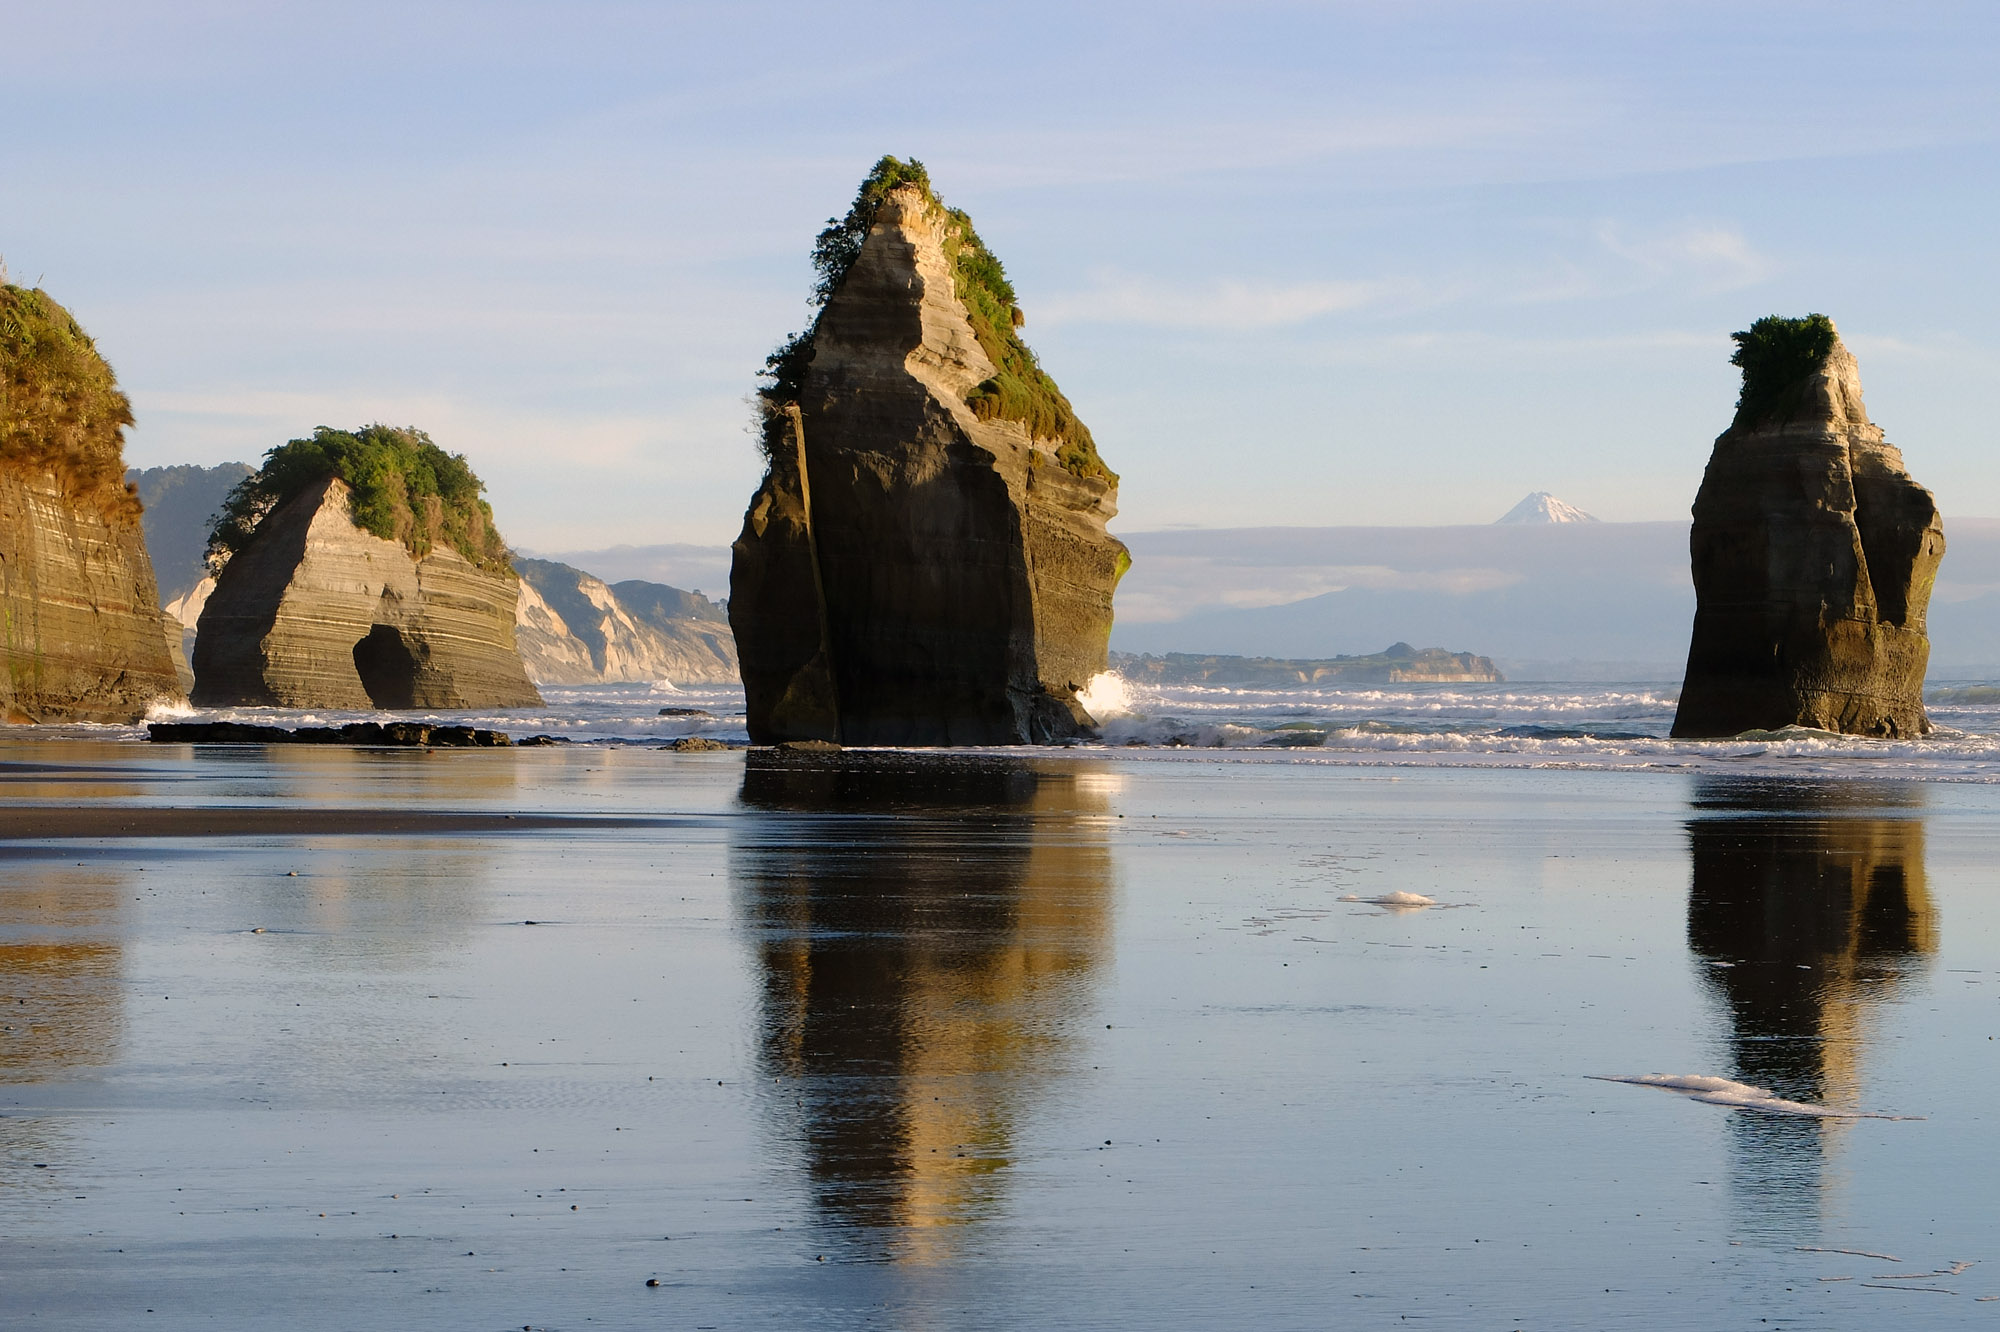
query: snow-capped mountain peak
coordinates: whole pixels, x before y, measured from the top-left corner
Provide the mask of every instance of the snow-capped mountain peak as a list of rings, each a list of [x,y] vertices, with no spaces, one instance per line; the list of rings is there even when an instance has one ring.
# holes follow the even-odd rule
[[[1533,492],[1503,516],[1495,524],[1532,524],[1597,523],[1598,519],[1546,492]]]

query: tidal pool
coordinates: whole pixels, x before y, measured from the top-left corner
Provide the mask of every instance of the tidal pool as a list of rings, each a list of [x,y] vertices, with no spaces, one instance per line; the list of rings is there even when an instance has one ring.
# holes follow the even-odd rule
[[[1995,1106],[2000,1100],[2000,787],[1601,771],[1408,768],[864,753],[790,760],[610,747],[441,753],[7,741],[0,745],[0,1304],[7,1327],[623,1327],[1192,1328],[1985,1325],[2000,1318]],[[1602,1080],[1657,1075],[1741,1085],[1767,1098],[1648,1086]],[[206,811],[177,836],[153,807]],[[79,834],[74,808],[102,811],[104,836]]]

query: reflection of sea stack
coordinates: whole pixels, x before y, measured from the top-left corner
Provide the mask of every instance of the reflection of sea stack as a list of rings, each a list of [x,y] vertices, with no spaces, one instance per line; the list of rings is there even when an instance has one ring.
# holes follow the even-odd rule
[[[772,1105],[800,1109],[797,1130],[818,1207],[830,1222],[873,1229],[901,1261],[924,1262],[951,1253],[953,1229],[991,1212],[1003,1196],[1021,1120],[1070,1062],[1108,946],[1112,862],[1100,827],[1102,774],[1067,764],[1044,770],[1017,760],[953,761],[850,755],[773,759],[751,754],[742,799],[752,814],[732,837],[731,876],[746,930],[755,939],[763,982],[763,1056],[767,1074],[786,1083]]]
[[[845,221],[830,225],[815,250],[823,309],[812,327],[770,358],[765,447],[770,464],[734,548],[730,616],[741,658],[751,738],[760,742],[818,738],[860,743],[961,744],[1040,742],[1081,733],[1092,724],[1075,696],[1105,666],[1113,589],[1129,558],[1104,528],[1115,512],[1116,479],[1099,460],[1089,433],[1020,339],[1013,290],[965,216],[938,203],[920,166],[885,158],[870,175]]]
[[[1903,998],[1899,982],[1920,970],[1937,948],[1937,923],[1927,892],[1920,788],[1842,783],[1772,785],[1723,780],[1698,783],[1695,802],[1700,813],[1688,823],[1692,868],[1688,912],[1688,942],[1726,1018],[1732,1077],[1789,1099],[1853,1111],[1893,1107],[1893,1092],[1864,1086],[1863,1063],[1880,1013]],[[1843,1121],[1745,1113],[1732,1119],[1735,1186],[1753,1226],[1792,1236],[1810,1234],[1822,1207],[1823,1161],[1838,1142]]]
[[[513,639],[519,586],[474,477],[460,457],[444,453],[420,433],[373,426],[354,434],[325,430],[272,451],[264,468],[233,493],[216,535],[216,550],[227,559],[201,615],[194,656],[194,701],[211,707],[241,704],[325,708],[462,708],[532,706],[541,701],[527,678]]]
[[[1925,612],[1945,540],[1932,494],[1910,479],[1899,452],[1866,417],[1856,363],[1823,315],[1800,320],[1764,319],[1737,337],[1744,382],[1735,422],[1717,440],[1693,509],[1691,545],[1697,612],[1674,736],[1718,736],[1793,725],[1896,738],[1929,732],[1921,692],[1929,653]]]
[[[1708,978],[1730,1007],[1738,1077],[1789,1098],[1858,1108],[1861,1021],[1871,1008],[1893,998],[1893,985],[1916,959],[1935,951],[1935,927],[1925,883],[1923,822],[1917,817],[1847,817],[1841,805],[1881,794],[1873,787],[1851,792],[1806,788],[1786,794],[1792,808],[1774,810],[1767,788],[1739,795],[1729,786],[1713,785],[1697,798],[1712,814],[1689,822],[1692,874],[1688,941],[1697,955],[1712,964]],[[1755,813],[1733,814],[1732,805]]]
[[[67,311],[39,291],[0,284],[0,667],[0,721],[137,720],[154,701],[180,694],[141,524],[139,501],[123,484],[122,431],[132,420],[128,402],[92,341]]]

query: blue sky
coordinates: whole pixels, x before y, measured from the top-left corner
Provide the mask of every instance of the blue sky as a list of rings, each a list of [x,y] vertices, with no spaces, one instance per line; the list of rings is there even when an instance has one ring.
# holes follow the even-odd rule
[[[1037,350],[1123,476],[1121,527],[1487,522],[1538,488],[1613,520],[1683,517],[1735,395],[1727,333],[1766,313],[1831,313],[1859,356],[1872,412],[1950,514],[2000,515],[1988,409],[2000,382],[1993,220],[2000,207],[2000,5],[1851,3],[854,4],[99,4],[5,6],[9,77],[0,88],[0,248],[16,282],[41,282],[94,332],[135,402],[134,464],[247,459],[318,424],[415,423],[474,461],[510,540],[541,550],[732,539],[759,471],[745,400],[765,351],[806,320],[810,238],[881,152],[918,156],[1010,267]]]

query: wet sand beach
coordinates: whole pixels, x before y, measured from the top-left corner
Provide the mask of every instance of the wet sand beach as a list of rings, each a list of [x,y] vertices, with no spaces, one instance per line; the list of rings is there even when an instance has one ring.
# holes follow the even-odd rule
[[[29,1327],[1012,1327],[1659,1326],[1668,1313],[1699,1325],[1983,1326],[2000,1296],[2000,1225],[1990,1209],[1990,1117],[2000,1076],[2000,791],[1990,785],[1601,770],[1124,761],[1115,755],[689,754],[616,746],[443,753],[6,740],[0,742],[0,1280],[10,1325]],[[1834,1117],[1744,1109],[1599,1078],[1661,1074],[1737,1082]]]

